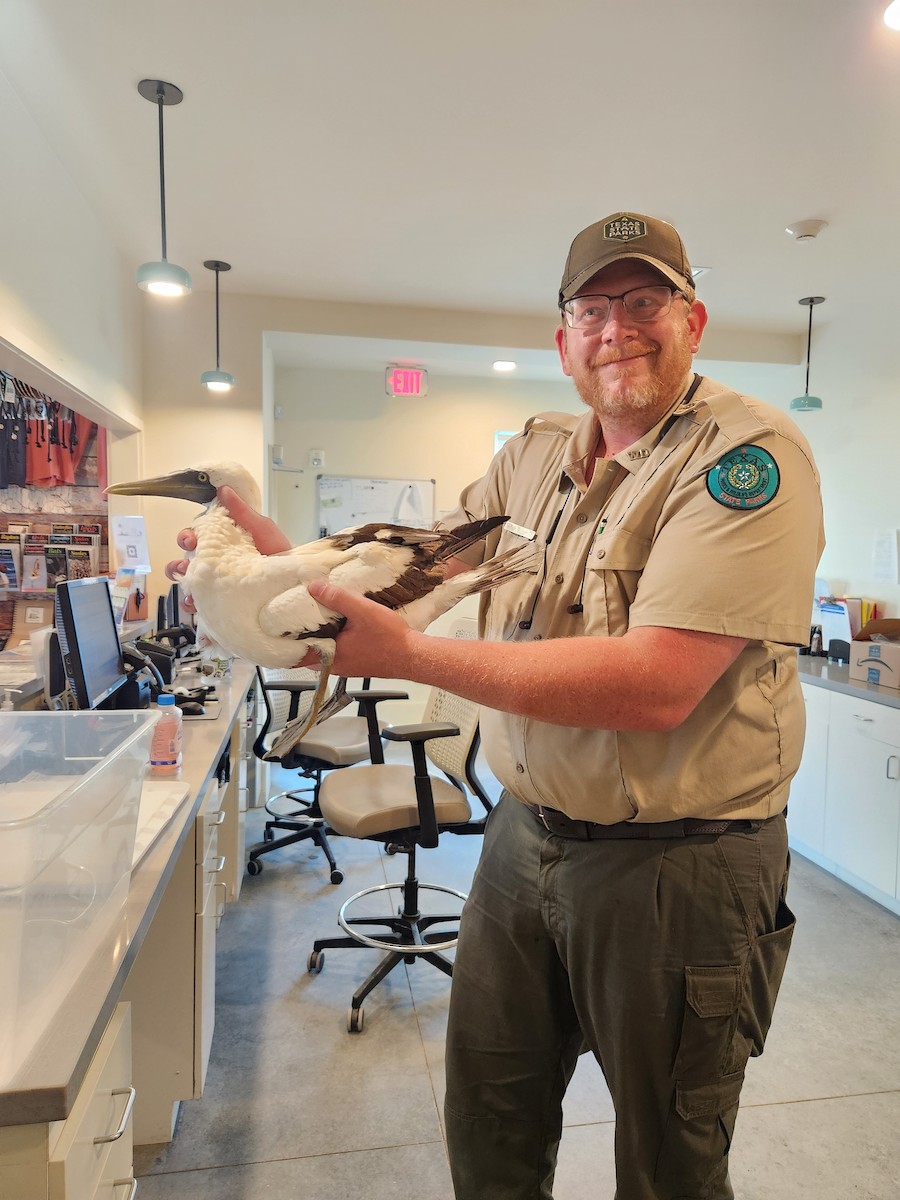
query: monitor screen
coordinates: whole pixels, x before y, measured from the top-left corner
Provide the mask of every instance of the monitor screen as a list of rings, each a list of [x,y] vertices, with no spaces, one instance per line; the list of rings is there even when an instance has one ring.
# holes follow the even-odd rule
[[[157,607],[157,633],[165,630],[178,628],[182,623],[182,614],[180,604],[180,594],[179,585],[173,582],[167,594],[159,597]]]
[[[104,577],[65,581],[57,585],[55,593],[55,614],[57,631],[67,677],[79,709],[95,709],[102,705],[127,681],[111,600],[108,582]]]

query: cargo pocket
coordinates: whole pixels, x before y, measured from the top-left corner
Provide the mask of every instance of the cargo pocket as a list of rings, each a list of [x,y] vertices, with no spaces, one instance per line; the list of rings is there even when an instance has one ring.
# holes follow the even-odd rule
[[[741,997],[741,975],[739,966],[698,967],[686,966],[685,971],[686,1003],[674,1074],[677,1081],[707,1083],[721,1076],[735,1034]]]
[[[783,976],[795,926],[795,916],[784,901],[779,899],[774,930],[757,938],[752,949],[742,998],[738,1023],[738,1037],[744,1040],[744,1058],[761,1055],[771,1022],[775,1003]]]
[[[685,967],[686,1001],[680,1042],[676,1056],[674,1091],[661,1142],[654,1177],[663,1194],[674,1197],[707,1195],[725,1175],[744,1074],[742,1070],[724,1073],[734,1040],[742,995],[742,974],[739,966]]]

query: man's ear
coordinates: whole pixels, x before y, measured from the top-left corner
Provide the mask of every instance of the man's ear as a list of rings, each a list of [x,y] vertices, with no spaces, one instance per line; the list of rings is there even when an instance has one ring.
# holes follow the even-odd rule
[[[688,325],[690,333],[690,347],[692,354],[696,354],[701,342],[702,336],[708,320],[708,314],[704,304],[700,300],[695,300],[690,307],[688,315]]]
[[[555,335],[555,340],[563,372],[567,376],[571,376],[572,373],[568,363],[567,344],[566,338],[567,334],[567,330],[565,325],[560,325],[557,329]]]

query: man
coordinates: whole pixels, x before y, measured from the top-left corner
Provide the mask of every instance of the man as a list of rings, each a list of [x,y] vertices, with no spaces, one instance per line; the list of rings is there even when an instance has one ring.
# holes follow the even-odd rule
[[[460,930],[448,1024],[446,1126],[457,1200],[546,1200],[551,1197],[563,1095],[581,1049],[590,1048],[604,1072],[616,1109],[617,1200],[731,1200],[728,1155],[747,1058],[762,1051],[794,925],[785,901],[788,855],[783,809],[802,748],[804,718],[794,647],[807,641],[815,567],[824,544],[818,478],[806,441],[784,414],[691,373],[708,314],[695,296],[688,256],[675,229],[651,217],[620,212],[583,230],[572,243],[560,289],[559,357],[588,408],[580,418],[544,413],[507,443],[446,522],[506,512],[511,519],[483,545],[465,553],[467,565],[526,540],[542,548],[542,562],[533,580],[496,590],[482,600],[480,645],[417,634],[385,608],[327,585],[309,588],[322,603],[346,616],[334,668],[343,675],[400,677],[444,688],[481,702],[483,743],[505,794],[492,815]],[[235,510],[269,549],[279,546],[269,524]]]

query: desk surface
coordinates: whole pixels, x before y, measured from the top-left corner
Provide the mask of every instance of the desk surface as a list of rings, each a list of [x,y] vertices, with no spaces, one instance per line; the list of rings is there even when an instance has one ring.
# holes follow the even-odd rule
[[[39,1123],[65,1119],[122,990],[124,983],[157,909],[181,847],[191,833],[204,792],[228,743],[234,721],[243,716],[246,695],[255,678],[253,666],[239,661],[234,664],[230,678],[216,681],[222,709],[219,720],[187,722],[184,728],[183,764],[179,778],[189,788],[189,795],[132,873],[126,912],[127,933],[116,950],[117,962],[111,986],[108,969],[101,975],[107,982],[100,986],[97,972],[85,968],[66,1000],[63,1017],[52,1023],[40,1045],[13,1081],[0,1091],[0,1126]]]

